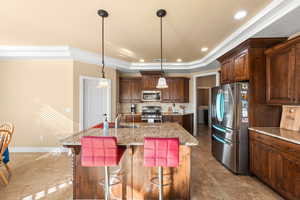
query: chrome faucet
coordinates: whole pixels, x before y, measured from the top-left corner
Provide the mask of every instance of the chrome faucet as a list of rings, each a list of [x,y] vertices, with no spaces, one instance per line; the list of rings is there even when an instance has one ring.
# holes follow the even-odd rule
[[[115,119],[115,128],[120,128],[120,123],[122,114],[121,116],[121,114],[117,114],[117,117]]]

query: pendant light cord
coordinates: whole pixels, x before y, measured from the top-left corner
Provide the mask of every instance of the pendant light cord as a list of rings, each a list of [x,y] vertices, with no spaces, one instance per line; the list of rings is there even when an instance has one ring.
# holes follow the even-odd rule
[[[105,78],[105,74],[104,69],[105,65],[104,60],[104,17],[102,17],[102,78]]]
[[[162,17],[160,17],[160,39],[161,47],[160,45],[161,51],[161,72],[163,76],[162,60],[163,58],[162,48],[163,50],[162,37]]]

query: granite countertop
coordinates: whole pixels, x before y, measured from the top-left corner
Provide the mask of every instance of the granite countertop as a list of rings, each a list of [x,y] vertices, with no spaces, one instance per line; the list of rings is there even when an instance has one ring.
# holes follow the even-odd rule
[[[189,115],[194,113],[190,112],[186,112],[184,113],[176,112],[178,113],[168,112],[163,112],[162,115]]]
[[[162,115],[189,115],[194,113],[190,112],[186,112],[184,113],[176,112],[178,113],[167,112],[163,112]],[[140,114],[142,113],[138,112],[134,114],[130,113],[120,113],[123,115],[142,115]]]
[[[284,129],[277,127],[252,127],[248,129],[254,131],[255,131],[259,133],[274,137],[290,142],[300,145],[300,132]]]
[[[141,115],[143,113],[138,112],[133,114],[131,113],[121,113],[121,115]]]
[[[198,140],[188,132],[180,125],[176,123],[156,123],[152,124],[146,123],[134,123],[134,126],[137,128],[119,128],[117,129],[113,128],[109,129],[109,136],[116,136],[118,141],[118,145],[143,145],[144,141],[144,137],[178,137],[181,145],[194,146],[198,145]],[[63,146],[73,146],[80,145],[80,138],[83,136],[102,136],[103,129],[90,128],[92,129],[85,130],[74,134],[60,141]],[[120,124],[129,126],[133,125],[133,123],[128,123],[124,124]]]

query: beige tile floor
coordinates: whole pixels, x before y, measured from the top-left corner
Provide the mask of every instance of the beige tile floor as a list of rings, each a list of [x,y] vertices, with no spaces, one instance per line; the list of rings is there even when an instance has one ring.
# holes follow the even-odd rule
[[[70,182],[72,177],[71,158],[66,154],[32,153],[12,153],[10,165],[13,172],[13,175],[8,186],[3,186],[0,182],[0,200],[33,200],[37,199],[64,200],[72,199],[72,183]],[[221,165],[211,156],[210,149],[210,142],[209,131],[205,128],[201,128],[199,132],[200,136],[198,138],[200,142],[200,146],[193,148],[192,159],[192,167],[191,200],[277,200],[281,199],[278,195],[255,178],[247,176],[235,176]]]

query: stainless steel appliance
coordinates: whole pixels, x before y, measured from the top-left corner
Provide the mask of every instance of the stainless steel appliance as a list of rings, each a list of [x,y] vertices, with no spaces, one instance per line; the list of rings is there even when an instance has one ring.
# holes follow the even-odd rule
[[[142,91],[142,101],[146,102],[150,102],[161,101],[161,91],[151,91],[146,90]]]
[[[162,110],[160,106],[143,106],[142,109],[142,116],[141,114],[142,121],[145,121],[153,123],[156,122],[162,122],[162,113],[161,109]]]
[[[248,154],[248,83],[245,82],[241,83],[235,83],[223,85],[212,89],[212,108],[211,112],[212,122],[212,152],[213,156],[225,166],[233,172],[237,174],[248,174],[249,161]]]

